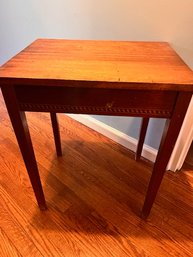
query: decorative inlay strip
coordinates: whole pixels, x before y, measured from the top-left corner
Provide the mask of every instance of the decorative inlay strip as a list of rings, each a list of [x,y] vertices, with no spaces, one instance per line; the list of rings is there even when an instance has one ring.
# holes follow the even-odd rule
[[[55,112],[76,113],[83,113],[87,114],[92,113],[90,114],[96,113],[94,114],[107,113],[111,114],[113,113],[117,114],[134,115],[138,116],[143,115],[153,116],[170,117],[172,113],[168,110],[156,109],[145,109],[135,108],[117,107],[97,106],[78,106],[68,105],[48,104],[27,103],[20,103],[20,109],[24,111],[34,111],[51,112]]]

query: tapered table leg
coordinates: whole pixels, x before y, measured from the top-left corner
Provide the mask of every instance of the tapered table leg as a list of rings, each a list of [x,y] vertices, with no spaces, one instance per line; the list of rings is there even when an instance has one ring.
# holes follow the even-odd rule
[[[146,134],[149,121],[149,118],[142,118],[142,120],[141,125],[139,138],[137,148],[135,155],[135,160],[139,160],[141,156],[143,146]]]
[[[45,210],[47,208],[41,183],[38,169],[31,140],[27,123],[25,113],[19,109],[19,105],[16,96],[14,87],[10,85],[6,85],[8,86],[2,86],[2,91],[7,108],[17,140],[24,160],[29,177],[36,197],[39,206],[41,210]]]
[[[58,122],[57,118],[56,113],[51,112],[50,114],[51,118],[52,125],[54,137],[55,144],[56,150],[58,156],[62,156],[62,152],[61,143],[60,134]]]
[[[156,160],[155,164],[154,165],[153,171],[148,188],[144,204],[142,211],[142,216],[143,218],[147,218],[149,214],[154,201],[158,190],[160,185],[168,163],[170,157],[181,128],[187,109],[191,99],[192,95],[191,93],[179,93],[179,94],[173,114],[170,120],[167,120],[165,128],[160,146]]]

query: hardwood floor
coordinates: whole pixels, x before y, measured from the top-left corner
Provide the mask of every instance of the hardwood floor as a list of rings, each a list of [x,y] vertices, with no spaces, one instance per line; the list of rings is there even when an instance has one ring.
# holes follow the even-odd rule
[[[151,213],[146,222],[139,217],[151,172],[151,164],[144,161],[136,162],[132,153],[110,140],[62,114],[58,115],[60,124],[63,147],[63,157],[56,157],[49,114],[37,113],[28,113],[27,117],[45,194],[49,209],[43,212],[38,209],[29,181],[3,101],[0,94],[0,226],[0,256],[18,256],[95,257],[158,256],[192,256],[193,250],[193,167],[186,165],[182,172],[174,173],[167,172],[165,176]]]

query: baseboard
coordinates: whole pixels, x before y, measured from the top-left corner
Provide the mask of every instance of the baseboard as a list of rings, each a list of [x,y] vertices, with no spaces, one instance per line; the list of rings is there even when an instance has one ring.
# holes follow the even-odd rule
[[[102,134],[116,142],[134,152],[136,151],[138,141],[136,139],[125,134],[116,129],[115,129],[92,117],[88,115],[87,115],[68,114],[68,116],[91,128],[96,131]],[[144,145],[142,153],[142,156],[152,162],[155,162],[156,157],[157,153],[157,150],[145,144]]]
[[[183,123],[177,140],[170,159],[167,169],[174,171],[177,171],[181,169],[184,162],[188,153],[188,151],[192,142],[193,142],[193,125],[192,127],[193,121],[193,97],[192,95],[192,99],[188,109]]]

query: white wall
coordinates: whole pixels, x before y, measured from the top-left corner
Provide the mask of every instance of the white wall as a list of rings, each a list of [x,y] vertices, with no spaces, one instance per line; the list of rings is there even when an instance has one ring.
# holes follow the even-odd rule
[[[168,41],[188,64],[193,68],[193,0],[138,0],[134,1],[128,0],[49,0],[0,0],[0,64],[4,63],[8,59],[35,39],[39,37],[58,38],[91,39],[100,39],[135,40]],[[131,136],[136,137],[136,131],[139,126],[139,120],[134,118],[118,120],[116,118],[100,117],[103,121],[108,123],[112,126],[117,127]],[[163,121],[157,120],[151,121],[146,141],[146,143],[156,148],[158,146],[163,125]]]

